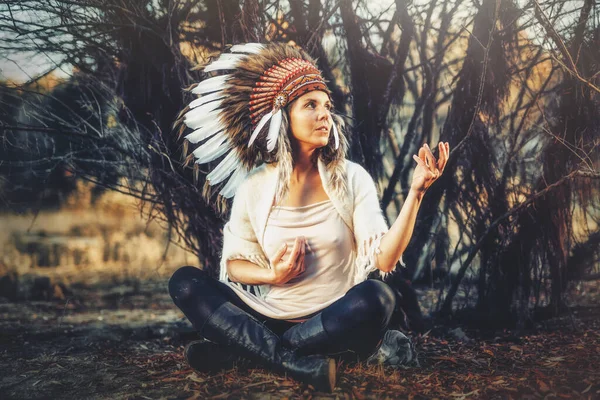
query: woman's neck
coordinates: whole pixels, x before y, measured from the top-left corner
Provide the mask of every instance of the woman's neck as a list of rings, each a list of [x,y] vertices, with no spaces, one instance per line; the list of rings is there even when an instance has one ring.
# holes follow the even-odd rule
[[[294,165],[291,178],[296,182],[303,181],[310,177],[316,173],[318,173],[318,152],[314,150],[309,153],[307,152],[297,152],[294,156]]]

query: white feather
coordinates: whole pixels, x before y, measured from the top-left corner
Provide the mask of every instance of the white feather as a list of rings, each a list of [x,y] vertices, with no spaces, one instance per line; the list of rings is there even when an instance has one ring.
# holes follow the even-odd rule
[[[240,184],[247,178],[248,172],[244,166],[239,161],[239,165],[235,168],[237,169],[220,192],[221,195],[226,198],[230,198],[234,196]]]
[[[332,128],[334,136],[335,149],[337,150],[339,147],[340,138],[339,137],[339,133],[336,126],[335,121],[332,125]]]
[[[243,54],[242,54],[222,53],[219,57],[218,59],[219,61],[226,60],[239,60],[247,56]]]
[[[271,119],[270,123],[269,130],[267,137],[267,151],[270,152],[275,148],[280,131],[282,120],[282,112],[280,108],[275,113]]]
[[[196,107],[186,113],[185,116],[186,120],[188,118],[194,119],[205,114],[212,112],[220,106],[222,102],[220,101],[213,101],[215,102],[210,102],[203,105],[199,107]]]
[[[231,150],[228,154],[217,166],[213,171],[207,175],[207,179],[212,186],[221,182],[229,176],[233,171],[235,166],[239,161],[235,150]]]
[[[262,44],[258,43],[246,43],[248,44],[235,45],[230,48],[231,52],[238,53],[245,53],[258,54],[264,47]]]
[[[229,79],[230,75],[219,75],[221,76],[212,77],[201,82],[192,90],[192,93],[197,94],[203,94],[221,90],[225,87],[226,81]]]
[[[201,128],[197,129],[191,133],[184,137],[190,142],[193,143],[197,143],[207,138],[224,130],[225,126],[221,123],[219,119],[215,119],[213,122]]]
[[[228,54],[226,53],[221,55],[218,59],[212,62],[204,68],[204,72],[209,72],[218,70],[231,69],[236,69],[238,63],[245,55],[233,54]]]
[[[264,126],[270,119],[274,113],[270,112],[269,112],[262,117],[257,126],[254,130],[250,138],[248,143],[248,147],[250,147],[253,143]]]
[[[217,119],[219,114],[221,110],[215,110],[208,112],[200,112],[203,110],[195,109],[185,114],[184,122],[187,126],[192,129],[197,129],[212,123]]]
[[[225,93],[221,91],[219,92],[212,93],[208,95],[202,96],[194,100],[189,104],[190,108],[194,108],[199,107],[207,103],[217,100],[221,99],[225,97]]]
[[[215,135],[209,140],[205,143],[193,151],[194,156],[197,158],[196,163],[201,164],[207,163],[212,161],[224,154],[228,150],[231,148],[231,143],[227,139],[226,135],[222,133]]]

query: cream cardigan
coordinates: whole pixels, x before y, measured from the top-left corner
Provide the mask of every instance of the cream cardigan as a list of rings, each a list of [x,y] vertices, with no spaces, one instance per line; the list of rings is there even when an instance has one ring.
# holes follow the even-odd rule
[[[338,213],[354,235],[353,249],[356,253],[354,280],[355,285],[367,279],[368,274],[377,269],[375,254],[380,254],[379,245],[382,236],[389,230],[380,207],[376,186],[368,172],[360,165],[348,160],[342,160],[342,166],[346,175],[347,183],[345,196],[332,189],[331,182],[331,175],[324,164],[319,158],[318,167],[324,189]],[[263,241],[266,225],[274,200],[277,188],[278,171],[276,164],[263,164],[252,171],[236,192],[229,221],[224,225],[223,246],[220,267],[220,280],[228,281],[226,265],[227,260],[241,259],[249,261],[264,268],[270,268],[270,263],[263,250]],[[269,291],[269,285],[258,286],[256,295],[263,296]]]

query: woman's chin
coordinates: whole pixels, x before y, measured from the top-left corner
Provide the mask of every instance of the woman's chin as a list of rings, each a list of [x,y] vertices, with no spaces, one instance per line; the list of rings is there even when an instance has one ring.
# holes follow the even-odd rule
[[[325,141],[321,141],[318,146],[318,148],[322,148],[327,146],[328,142],[328,140],[323,140]]]
[[[319,138],[316,142],[317,142],[319,147],[323,147],[327,146],[327,145],[329,141],[329,135],[323,135],[323,136]]]
[[[311,147],[315,149],[322,148],[327,146],[329,142],[329,137],[327,136],[323,136],[325,137],[315,138],[312,140],[304,142],[304,146],[302,147],[308,148],[306,147]]]

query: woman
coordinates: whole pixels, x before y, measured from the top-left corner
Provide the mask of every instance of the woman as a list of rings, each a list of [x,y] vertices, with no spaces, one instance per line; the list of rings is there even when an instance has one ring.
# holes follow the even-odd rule
[[[335,385],[335,361],[326,355],[349,350],[365,356],[374,350],[385,332],[395,306],[395,294],[384,282],[366,279],[370,272],[378,269],[384,274],[393,270],[410,240],[420,202],[426,190],[443,172],[449,153],[448,143],[439,144],[439,160],[435,159],[427,144],[420,149],[410,191],[399,215],[389,231],[381,211],[374,182],[364,168],[345,159],[347,143],[342,133],[341,119],[333,114],[329,91],[313,60],[301,50],[285,44],[248,44],[235,46],[205,68],[205,72],[228,70],[233,72],[208,79],[193,90],[202,96],[191,104],[185,115],[185,124],[195,130],[185,138],[194,143],[209,139],[193,153],[201,164],[229,152],[226,157],[208,176],[209,184],[216,185],[231,177],[219,194],[223,197],[235,196],[229,221],[225,226],[220,281],[213,279],[200,269],[186,266],[175,272],[169,283],[171,297],[202,336],[229,352],[256,360],[269,367],[312,385],[318,390],[331,391]],[[201,365],[208,349],[205,343],[185,351],[190,365]]]

